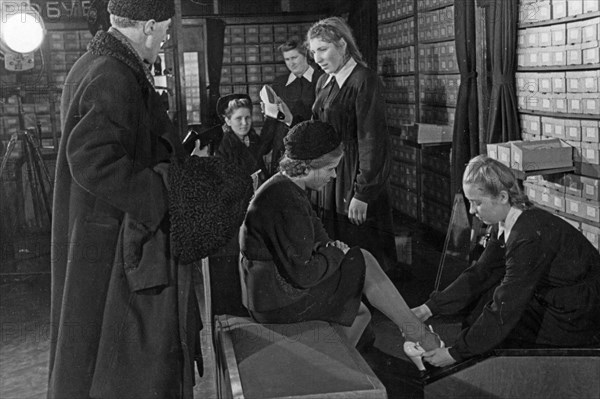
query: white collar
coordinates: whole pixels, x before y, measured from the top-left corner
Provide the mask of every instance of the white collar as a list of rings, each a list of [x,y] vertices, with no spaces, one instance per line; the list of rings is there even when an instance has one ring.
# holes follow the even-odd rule
[[[342,68],[336,73],[330,74],[323,87],[327,85],[330,81],[333,75],[334,76],[339,87],[341,88],[355,67],[356,67],[357,63],[351,56],[350,58]]]
[[[511,231],[519,216],[524,212],[520,209],[512,206],[511,207],[506,217],[504,222],[499,222],[498,238],[504,234],[504,241],[507,242]]]
[[[302,76],[303,77],[310,82],[312,82],[314,71],[314,69],[309,65],[307,69]],[[287,86],[293,82],[298,78],[295,74],[291,73],[290,74],[286,83],[286,87]]]

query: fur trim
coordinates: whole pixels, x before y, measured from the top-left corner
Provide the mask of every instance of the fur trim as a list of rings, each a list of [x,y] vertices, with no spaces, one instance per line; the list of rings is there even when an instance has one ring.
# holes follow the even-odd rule
[[[134,73],[139,84],[143,87],[148,89],[152,89],[151,85],[141,64],[137,55],[132,53],[130,49],[118,39],[108,32],[102,31],[98,31],[88,46],[88,51],[95,55],[102,56],[110,56],[122,62],[130,68]]]

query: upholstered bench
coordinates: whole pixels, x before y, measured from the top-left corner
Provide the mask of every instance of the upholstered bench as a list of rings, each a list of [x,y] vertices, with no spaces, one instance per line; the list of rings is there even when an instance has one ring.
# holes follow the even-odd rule
[[[293,324],[267,325],[258,324],[248,318],[225,315],[215,316],[214,334],[217,369],[217,390],[221,398],[245,398],[249,399],[290,398],[314,399],[319,398],[357,398],[364,399],[387,398],[386,390],[356,349],[349,347],[335,326],[325,322],[313,321]]]

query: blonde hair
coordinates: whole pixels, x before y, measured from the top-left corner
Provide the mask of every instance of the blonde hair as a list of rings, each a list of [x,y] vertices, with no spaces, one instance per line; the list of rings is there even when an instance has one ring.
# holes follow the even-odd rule
[[[496,160],[491,158],[486,155],[479,155],[472,159],[467,165],[463,175],[462,183],[476,185],[480,187],[484,193],[493,197],[497,197],[502,190],[508,193],[510,205],[523,209],[527,209],[533,206],[533,204],[521,188],[518,181],[512,172],[510,168]]]
[[[298,160],[292,159],[284,155],[279,163],[279,170],[283,172],[290,177],[296,177],[304,175],[309,169],[315,170],[329,166],[341,156],[343,155],[343,142],[340,145],[330,152],[312,160]]]
[[[314,38],[318,38],[326,42],[331,43],[337,48],[341,48],[341,38],[347,43],[346,56],[350,56],[359,64],[363,66],[367,66],[353,36],[352,31],[348,24],[341,17],[331,17],[329,18],[323,19],[315,23],[308,29],[306,41],[308,42]],[[305,47],[309,47],[307,43]]]

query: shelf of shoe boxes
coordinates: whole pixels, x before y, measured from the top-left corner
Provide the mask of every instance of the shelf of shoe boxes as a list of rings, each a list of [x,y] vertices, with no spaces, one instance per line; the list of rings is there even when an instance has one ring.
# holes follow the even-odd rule
[[[35,52],[34,57],[34,68],[28,71],[20,72],[6,72],[2,78],[2,84],[0,96],[0,140],[6,143],[12,134],[19,130],[18,102],[15,87],[19,81],[25,128],[35,128],[40,127],[42,142],[41,151],[50,172],[54,169],[54,162],[52,154],[57,150],[55,139],[60,137],[60,95],[68,72],[73,63],[85,52],[87,44],[91,38],[91,34],[87,31],[80,30],[66,31],[53,31],[49,27],[42,49]],[[14,163],[13,159],[7,168],[6,175],[1,178],[4,180],[13,180],[15,176]],[[12,153],[13,158],[21,154],[20,143],[18,141]],[[21,174],[26,177],[26,172]]]
[[[453,125],[460,79],[454,41],[454,9],[453,2],[446,2],[442,5],[436,3],[431,7],[441,7],[427,11],[427,3],[419,3],[423,10],[419,10],[418,26],[419,38],[419,78],[420,122],[441,125]],[[448,146],[441,147],[425,147],[421,152],[421,196],[422,200],[421,211],[421,222],[444,234],[449,226],[452,205],[450,190],[450,155]]]
[[[404,141],[404,132],[408,127],[416,122],[416,118],[415,45],[415,13],[413,0],[378,0],[378,56],[377,68],[383,84],[382,94],[385,100],[386,118],[390,133],[392,158],[390,181],[390,192],[392,207],[399,212],[416,220],[419,218],[418,192],[419,188],[418,182],[417,163],[420,157],[419,148]]]
[[[193,124],[201,124],[202,120],[201,116],[200,97],[200,74],[198,66],[198,52],[184,52],[183,57],[185,84],[184,90],[186,102],[186,115],[188,125]],[[164,56],[160,55],[163,60],[162,65],[166,65],[165,63]],[[166,75],[164,79],[167,79]]]
[[[519,71],[516,75],[517,92],[523,140],[533,140],[557,138],[572,146],[575,172],[559,175],[529,177],[524,183],[527,194],[534,202],[557,213],[576,227],[599,249],[600,231],[600,9],[600,1],[560,1],[554,0],[534,3],[522,3],[518,45],[518,61]]]
[[[426,2],[420,3],[418,22],[419,47],[418,52],[420,122],[441,125],[453,125],[460,80],[454,42],[454,9],[453,2],[433,4],[428,8]],[[426,147],[421,150],[421,222],[445,234],[450,220],[452,203],[449,171],[450,167],[449,146]]]
[[[260,106],[259,92],[263,85],[273,83],[275,77],[289,72],[283,60],[281,53],[277,50],[278,46],[291,39],[302,42],[311,23],[288,22],[275,24],[251,24],[229,25],[225,28],[224,48],[220,90],[221,95],[233,93],[247,93],[253,101],[253,125],[259,133],[263,118]]]
[[[378,6],[379,38],[378,57],[378,72],[384,83],[384,95],[386,102],[386,115],[391,134],[393,159],[390,179],[392,206],[399,212],[421,221],[440,231],[445,231],[450,214],[450,206],[445,199],[449,194],[449,179],[447,175],[450,161],[435,149],[420,150],[409,126],[416,122],[417,99],[420,104],[421,122],[448,124],[454,117],[455,106],[459,80],[457,74],[453,38],[454,34],[452,1],[432,0],[418,2],[419,12],[415,13],[413,0],[379,0]],[[420,49],[417,60],[415,41],[415,23],[419,23],[419,37]],[[415,67],[418,61],[420,71],[427,74],[419,74],[420,91],[417,98]]]

